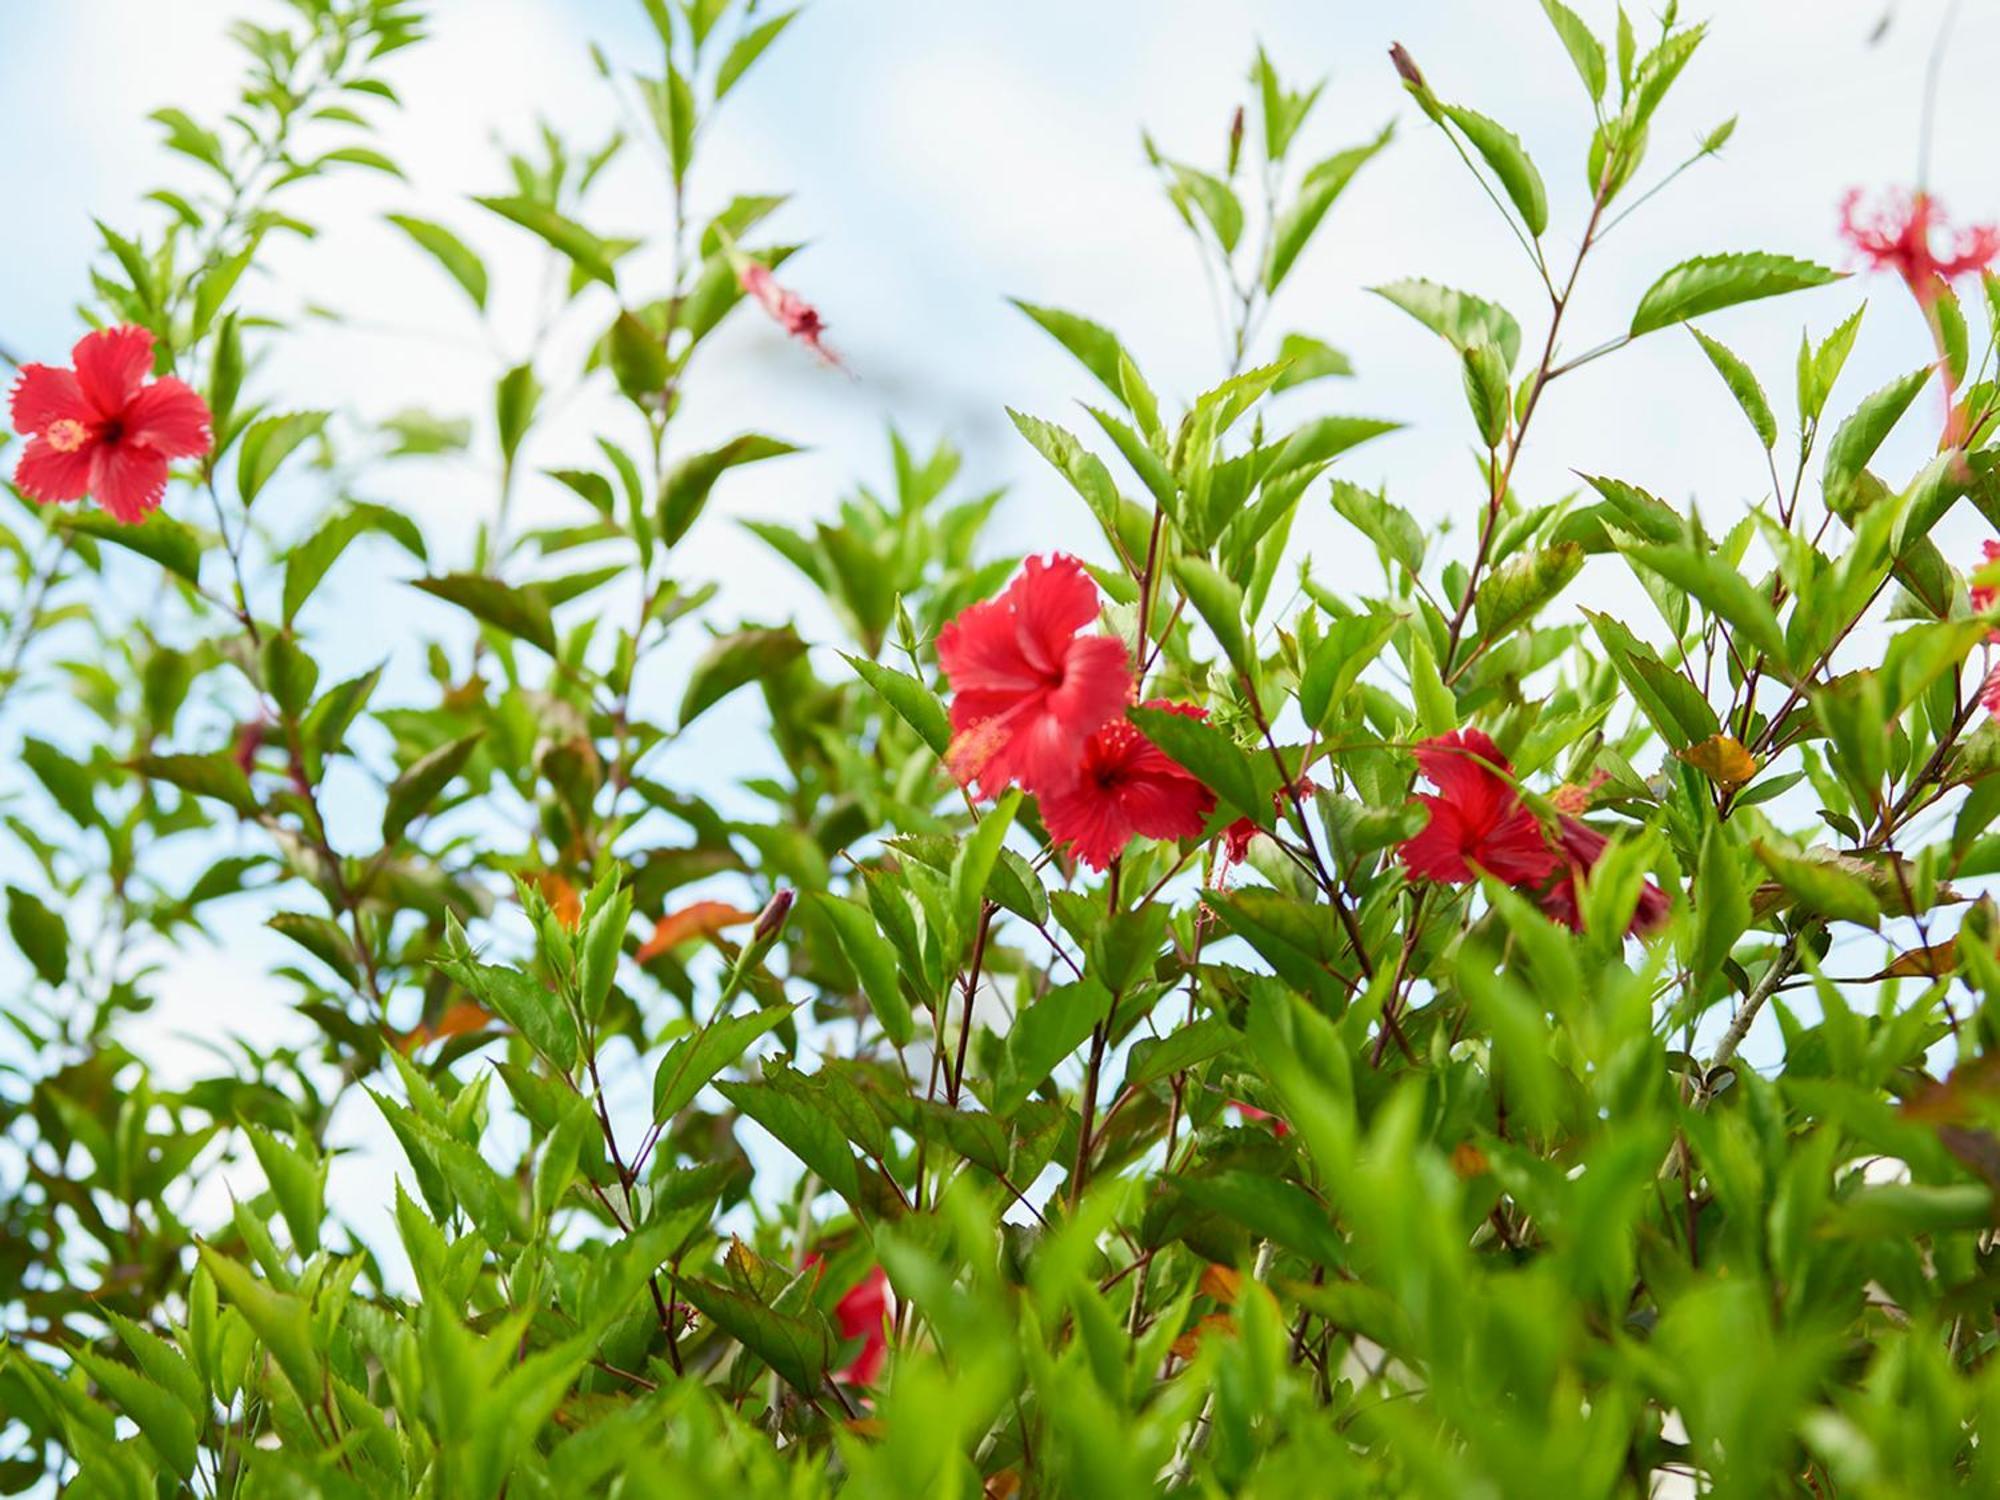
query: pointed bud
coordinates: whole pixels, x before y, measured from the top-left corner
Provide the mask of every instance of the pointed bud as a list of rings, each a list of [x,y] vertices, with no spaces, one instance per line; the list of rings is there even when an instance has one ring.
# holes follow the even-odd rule
[[[1405,47],[1400,43],[1393,43],[1390,49],[1390,58],[1396,70],[1405,83],[1414,90],[1427,91],[1427,86],[1423,76]]]
[[[1245,109],[1239,104],[1234,111],[1230,127],[1226,175],[1232,179],[1235,175],[1240,161],[1245,129]]]
[[[795,892],[790,889],[779,889],[771,898],[759,916],[753,929],[752,946],[761,949],[767,948],[783,930],[795,900]]]

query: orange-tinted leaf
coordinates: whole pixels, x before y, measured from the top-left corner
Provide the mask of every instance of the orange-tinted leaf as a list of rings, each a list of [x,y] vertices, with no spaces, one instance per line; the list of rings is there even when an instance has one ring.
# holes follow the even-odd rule
[[[1753,780],[1760,768],[1758,762],[1738,740],[1726,734],[1717,734],[1677,752],[1677,756],[1703,773],[1725,792],[1733,792]]]
[[[1942,978],[1954,973],[1957,966],[1956,939],[1952,938],[1939,943],[1920,947],[1900,953],[1888,966],[1868,982],[1904,977]]]
[[[1242,1274],[1233,1268],[1211,1263],[1203,1270],[1198,1289],[1200,1294],[1226,1304],[1233,1304],[1239,1292],[1242,1280]]]
[[[886,1426],[879,1417],[860,1417],[851,1419],[846,1424],[847,1430],[857,1436],[878,1441],[886,1435]]]
[[[398,1049],[406,1056],[430,1042],[479,1031],[492,1022],[494,1017],[475,1002],[461,1001],[450,1006],[434,1024],[420,1024],[409,1032],[396,1035],[393,1040]]]
[[[1490,1161],[1482,1149],[1470,1140],[1464,1140],[1455,1145],[1451,1158],[1451,1169],[1461,1180],[1468,1180],[1485,1174],[1491,1170]]]
[[[717,901],[701,901],[662,917],[656,925],[655,930],[638,951],[637,959],[642,964],[688,940],[711,936],[728,928],[756,920],[758,913]]]
[[[1021,1492],[1021,1480],[1018,1472],[1012,1469],[1003,1469],[987,1477],[983,1487],[983,1500],[1011,1500]]]
[[[1211,1336],[1234,1337],[1236,1332],[1234,1321],[1230,1315],[1218,1313],[1204,1316],[1190,1329],[1179,1337],[1172,1346],[1172,1354],[1184,1360],[1193,1360],[1202,1340]]]
[[[549,905],[558,922],[567,930],[576,931],[582,919],[582,901],[574,886],[564,876],[552,871],[540,871],[531,877],[533,884]]]

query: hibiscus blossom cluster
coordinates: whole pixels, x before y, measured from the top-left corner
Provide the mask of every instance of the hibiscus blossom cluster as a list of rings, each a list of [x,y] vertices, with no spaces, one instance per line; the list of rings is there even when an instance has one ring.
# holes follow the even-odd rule
[[[1422,742],[1414,752],[1421,775],[1438,790],[1411,798],[1429,814],[1424,829],[1400,845],[1399,856],[1410,878],[1449,884],[1467,884],[1484,874],[1532,895],[1545,915],[1574,931],[1582,929],[1580,886],[1608,848],[1608,838],[1576,816],[1569,806],[1559,807],[1554,837],[1520,797],[1510,762],[1486,732],[1466,728]],[[1668,916],[1669,900],[1657,884],[1645,883],[1630,928],[1635,934],[1656,928]],[[1588,793],[1568,800],[1578,810],[1588,804]]]
[[[948,767],[980,797],[996,797],[1011,784],[1037,797],[1051,838],[1092,869],[1105,870],[1135,838],[1182,839],[1199,836],[1216,802],[1208,788],[1170,759],[1124,714],[1137,695],[1137,681],[1127,648],[1113,636],[1082,633],[1097,622],[1101,601],[1097,585],[1076,558],[1056,553],[1045,560],[1034,556],[998,598],[969,607],[944,628],[937,642],[938,658],[954,690]],[[1144,706],[1202,718],[1205,711],[1190,705],[1150,699]]]

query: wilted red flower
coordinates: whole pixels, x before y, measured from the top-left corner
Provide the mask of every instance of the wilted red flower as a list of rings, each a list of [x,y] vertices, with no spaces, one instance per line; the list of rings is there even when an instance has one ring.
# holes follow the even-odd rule
[[[842,1296],[835,1308],[835,1320],[843,1340],[863,1339],[862,1347],[853,1360],[832,1376],[837,1382],[858,1386],[872,1386],[878,1379],[888,1353],[888,1325],[891,1303],[888,1279],[881,1267],[876,1267],[859,1283]]]
[[[822,343],[825,326],[817,310],[795,293],[779,285],[768,267],[757,261],[745,261],[737,277],[744,292],[754,298],[788,335],[798,340],[828,364],[838,366],[841,360]]]
[[[1995,665],[1983,686],[1981,700],[1990,715],[2000,717],[2000,665]]]
[[[15,483],[26,496],[40,503],[76,501],[93,494],[108,513],[121,523],[136,524],[163,502],[170,461],[205,454],[212,444],[211,415],[201,396],[172,376],[152,381],[154,335],[137,326],[121,326],[88,333],[72,349],[74,369],[24,364],[10,398],[13,427],[29,438],[15,473]]]
[[[1074,558],[1058,553],[1045,562],[1030,556],[1020,574],[997,599],[970,606],[941,630],[937,644],[938,658],[955,691],[950,713],[954,737],[946,758],[952,773],[983,796],[995,796],[1011,781],[1034,793],[1065,790],[1075,783],[1086,740],[1130,703],[1134,685],[1125,647],[1117,638],[1076,635],[1098,617],[1098,587]]]
[[[1902,278],[1920,302],[1927,306],[1935,300],[1941,283],[1983,268],[2000,255],[2000,225],[1975,225],[1959,231],[1941,256],[1934,248],[1939,237],[1951,234],[1942,205],[1927,192],[1891,192],[1869,210],[1862,209],[1862,191],[1853,189],[1841,201],[1841,233],[1877,269],[1892,270]]]
[[[1120,717],[1105,724],[1086,741],[1076,778],[1069,788],[1040,795],[1041,812],[1053,841],[1069,845],[1076,857],[1100,872],[1125,849],[1134,835],[1164,840],[1198,837],[1216,800],[1204,784],[1163,753],[1135,725]],[[1203,719],[1206,713],[1195,706],[1151,699],[1143,706]]]
[[[1252,841],[1261,830],[1251,818],[1245,816],[1234,821],[1223,830],[1220,855],[1215,864],[1214,878],[1218,887],[1232,867],[1245,861]],[[1309,778],[1301,777],[1293,787],[1301,799],[1312,796],[1318,789]],[[1273,808],[1282,818],[1288,795],[1282,790],[1272,795]]]
[[[1539,898],[1540,909],[1551,919],[1575,932],[1583,929],[1577,881],[1595,867],[1608,845],[1607,837],[1576,818],[1566,816],[1560,817],[1557,843],[1565,865],[1557,879]],[[1643,887],[1628,931],[1640,935],[1656,928],[1670,915],[1670,900],[1662,889],[1648,880]]]
[[[1512,767],[1489,736],[1477,729],[1464,729],[1425,741],[1414,749],[1420,772],[1437,787],[1440,795],[1418,794],[1412,800],[1430,810],[1425,829],[1402,844],[1399,854],[1410,877],[1455,884],[1468,883],[1482,872],[1515,886],[1537,883],[1555,871],[1559,862],[1533,813],[1522,803],[1510,780]]]

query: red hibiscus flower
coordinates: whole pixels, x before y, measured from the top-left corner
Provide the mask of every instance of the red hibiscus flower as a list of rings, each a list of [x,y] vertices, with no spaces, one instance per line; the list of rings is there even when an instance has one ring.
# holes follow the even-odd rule
[[[15,484],[38,503],[71,502],[92,494],[114,519],[130,525],[140,522],[163,501],[170,461],[207,454],[212,442],[210,409],[186,383],[170,377],[148,382],[153,366],[153,335],[142,327],[124,326],[88,333],[73,348],[74,370],[31,363],[22,367],[11,396],[12,425],[29,439],[15,472]]]
[[[1577,818],[1565,815],[1560,818],[1557,842],[1565,866],[1555,882],[1538,898],[1541,911],[1553,920],[1575,932],[1583,929],[1577,881],[1595,867],[1608,845],[1608,838]],[[1628,931],[1639,935],[1653,930],[1665,921],[1670,911],[1670,900],[1657,884],[1647,880],[1644,885]]]
[[[1410,877],[1456,884],[1472,882],[1481,871],[1514,886],[1535,884],[1553,873],[1559,862],[1533,813],[1522,803],[1511,782],[1511,766],[1488,735],[1477,729],[1465,729],[1428,740],[1414,748],[1420,772],[1437,787],[1440,795],[1419,794],[1411,800],[1428,808],[1430,818],[1422,831],[1402,844],[1399,854]]]
[[[2000,665],[1996,665],[1990,673],[1983,687],[1981,701],[1991,716],[2000,717]]]
[[[958,779],[988,798],[1012,781],[1031,792],[1060,791],[1074,784],[1086,740],[1130,703],[1134,685],[1125,646],[1112,637],[1076,635],[1098,617],[1098,588],[1074,558],[1057,553],[1046,562],[1033,557],[999,598],[967,608],[941,631],[937,644],[938,658],[954,690],[951,719],[954,736],[946,761]]]
[[[1975,585],[1969,588],[1969,600],[1971,608],[1975,613],[1983,613],[1993,608],[2000,595],[2000,590],[1991,585]],[[2000,560],[2000,541],[1989,540],[1982,543],[1982,567],[1990,567]]]
[[[838,367],[841,362],[822,342],[825,326],[817,310],[795,293],[778,284],[769,268],[757,261],[745,261],[737,275],[743,291],[756,300],[785,333],[802,343],[828,364]]]
[[[888,1280],[884,1271],[877,1266],[859,1283],[842,1296],[835,1309],[835,1320],[843,1340],[863,1339],[861,1350],[848,1365],[834,1374],[834,1379],[844,1384],[867,1387],[876,1384],[888,1354],[888,1324],[891,1302]]]
[[[1951,234],[1941,203],[1923,191],[1890,193],[1870,210],[1862,210],[1860,189],[1848,192],[1841,202],[1841,233],[1874,268],[1894,271],[1904,280],[1920,303],[1928,307],[1935,300],[1942,283],[1983,268],[2000,255],[2000,225],[1977,225],[1960,231],[1941,255],[1933,248],[1940,236]]]
[[[1268,1121],[1273,1134],[1281,1139],[1289,1135],[1290,1127],[1285,1120],[1268,1112],[1241,1101],[1230,1101],[1244,1122]]]
[[[1068,845],[1077,858],[1100,872],[1137,836],[1162,840],[1198,837],[1215,805],[1214,793],[1156,747],[1136,726],[1121,717],[1103,725],[1086,742],[1075,781],[1067,789],[1040,795],[1041,812],[1053,841]],[[1205,719],[1201,708],[1151,699],[1143,706]]]

